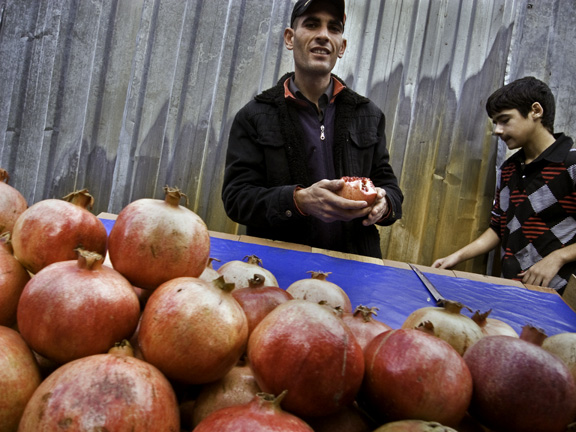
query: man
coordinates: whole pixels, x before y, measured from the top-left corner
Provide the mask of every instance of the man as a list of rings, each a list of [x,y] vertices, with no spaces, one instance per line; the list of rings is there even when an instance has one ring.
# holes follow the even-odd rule
[[[295,71],[282,77],[276,86],[258,95],[237,113],[230,133],[222,195],[225,210],[231,219],[247,226],[248,235],[309,245],[321,248],[382,258],[379,234],[374,224],[388,225],[400,218],[403,196],[391,166],[386,145],[384,115],[374,103],[347,88],[343,81],[331,73],[338,59],[343,56],[347,43],[343,36],[345,17],[344,0],[298,0],[293,9],[290,27],[284,31],[284,42],[287,49],[293,52]],[[343,176],[370,177],[377,188],[378,196],[373,205],[340,197],[337,193],[344,185]]]
[[[432,266],[438,268],[450,268],[461,262],[485,253],[501,244],[502,277],[519,280],[526,284],[556,288],[561,294],[569,278],[576,270],[576,152],[572,150],[573,140],[563,134],[554,134],[555,103],[553,94],[547,85],[534,77],[525,77],[502,87],[491,95],[486,104],[486,109],[494,124],[494,134],[503,140],[510,150],[519,150],[502,165],[490,226],[480,237],[447,257],[436,260]]]

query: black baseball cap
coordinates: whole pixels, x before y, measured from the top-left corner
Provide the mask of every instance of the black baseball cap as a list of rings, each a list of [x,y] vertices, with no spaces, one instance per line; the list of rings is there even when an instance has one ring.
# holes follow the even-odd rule
[[[290,26],[293,27],[293,24],[296,18],[304,14],[309,7],[316,1],[314,0],[298,0],[295,5],[293,9],[291,17]],[[328,0],[332,3],[337,7],[338,11],[339,17],[344,25],[346,17],[345,12],[345,0]]]

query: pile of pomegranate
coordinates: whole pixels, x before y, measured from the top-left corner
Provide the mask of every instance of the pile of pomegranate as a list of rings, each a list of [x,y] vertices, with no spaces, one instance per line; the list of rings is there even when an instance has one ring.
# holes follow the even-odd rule
[[[327,279],[330,273],[310,269],[311,278],[295,274],[293,285],[281,287],[259,257],[251,255],[242,260],[222,262],[216,271],[212,266],[218,257],[210,257],[210,236],[205,222],[182,202],[186,195],[176,188],[165,187],[165,199],[139,199],[123,208],[108,236],[102,222],[90,212],[93,200],[86,189],[60,199],[45,200],[28,207],[20,193],[7,184],[8,175],[0,169],[0,432],[65,431],[257,431],[370,432],[374,431],[567,432],[576,419],[576,333],[565,333],[548,337],[544,331],[528,324],[519,335],[508,324],[488,316],[491,311],[471,313],[464,305],[448,301],[440,306],[412,311],[400,328],[393,328],[385,321],[386,311],[358,304],[354,309],[344,289]]]

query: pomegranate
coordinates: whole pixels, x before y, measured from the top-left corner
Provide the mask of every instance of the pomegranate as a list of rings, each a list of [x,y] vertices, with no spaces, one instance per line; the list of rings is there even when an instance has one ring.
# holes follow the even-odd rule
[[[316,432],[372,432],[377,427],[374,421],[355,403],[345,407],[334,414],[328,416],[308,418],[304,419]]]
[[[18,332],[5,326],[0,326],[0,386],[2,390],[0,394],[0,430],[4,432],[13,432],[17,430],[20,419],[27,403],[42,380],[39,369],[32,352]]]
[[[374,318],[377,314],[378,308],[369,308],[360,304],[353,313],[344,313],[342,317],[343,320],[352,331],[362,348],[365,349],[371,340],[379,334],[392,329],[389,325]]]
[[[526,324],[528,325],[523,326],[521,333],[519,337],[523,340],[534,344],[538,346],[541,346],[547,337],[547,335],[543,329],[535,326],[531,324]]]
[[[116,353],[107,353],[88,356],[63,365],[44,380],[34,393],[23,414],[18,432],[57,431],[67,430],[81,431],[150,432],[155,431],[180,432],[178,405],[174,391],[165,377],[152,365],[115,349]]]
[[[308,301],[295,299],[279,305],[265,317],[253,331],[248,344],[248,357],[258,385],[263,391],[274,394],[289,390],[283,402],[283,407],[296,415],[313,417],[333,414],[353,402],[360,387],[364,371],[364,360],[362,350],[351,331],[336,314],[325,306]]]
[[[217,380],[225,376],[238,362],[245,350],[248,338],[248,326],[247,319],[241,307],[231,294],[234,284],[226,284],[222,277],[210,282],[191,277],[173,279],[159,286],[150,297],[143,312],[138,332],[138,343],[144,359],[159,368],[168,378],[190,384],[202,384]]]
[[[287,412],[283,411],[280,405],[283,398],[286,393],[285,391],[276,398],[272,394],[259,393],[254,397],[252,401],[246,404],[228,407],[215,411],[198,424],[194,431],[199,432],[290,432],[314,432],[312,428],[299,418]]]
[[[576,382],[576,333],[568,332],[564,333],[560,333],[546,338],[541,345],[543,349],[559,357],[569,368]]]
[[[23,212],[16,222],[12,234],[12,242],[15,256],[33,275],[50,264],[57,262],[76,259],[76,249],[81,248],[99,253],[104,256],[106,252],[107,234],[105,226],[96,216],[89,211],[92,207],[94,200],[87,190],[83,189],[72,193],[61,199],[49,199],[41,201],[33,205]]]
[[[480,311],[476,311],[472,316],[472,320],[478,324],[482,331],[485,336],[490,335],[506,335],[515,337],[519,337],[518,333],[508,324],[501,320],[489,317],[490,312],[491,314],[491,309],[486,312],[482,313]]]
[[[12,255],[9,237],[10,233],[5,233],[0,236],[0,325],[11,327],[16,323],[16,315],[19,298],[26,284],[30,279],[30,275],[17,259]]]
[[[199,277],[198,275],[199,278],[207,281],[210,282],[219,277],[220,275],[213,267],[213,261],[220,261],[220,260],[213,258],[209,258],[206,268],[203,271]]]
[[[433,422],[420,420],[401,420],[385,424],[373,431],[376,432],[458,432],[457,430],[443,425],[437,422]]]
[[[38,365],[42,379],[44,379],[60,366],[61,364],[47,358],[33,351],[34,356]]]
[[[224,377],[217,381],[210,383],[204,385],[197,396],[192,413],[192,425],[195,427],[205,418],[214,411],[231,406],[249,403],[260,390],[255,380],[254,375],[247,361],[241,360],[238,364],[231,369]]]
[[[568,367],[557,357],[536,344],[525,340],[521,333],[520,338],[500,335],[486,336],[471,346],[463,356],[472,374],[474,385],[474,391],[469,412],[484,425],[495,431],[564,432],[569,424],[576,418],[576,386]]]
[[[253,278],[254,274],[260,274],[264,276],[269,286],[278,286],[277,279],[271,271],[263,267],[262,261],[257,255],[249,255],[244,257],[244,260],[234,260],[226,262],[217,269],[218,274],[224,277],[226,282],[234,284],[237,289],[249,286],[249,281]]]
[[[366,201],[368,205],[372,205],[376,199],[377,195],[377,191],[374,185],[370,179],[365,177],[360,177],[346,176],[341,178],[345,182],[343,187],[337,193],[341,196],[348,199],[360,201],[362,200]]]
[[[335,308],[340,308],[343,313],[352,313],[352,306],[349,297],[343,289],[338,285],[327,280],[327,277],[332,273],[317,271],[309,271],[311,278],[298,280],[292,283],[286,290],[289,293],[296,299],[306,300],[316,303],[322,302]]]
[[[140,304],[141,310],[143,310],[150,296],[154,290],[144,289],[133,286],[134,291],[136,294],[138,298]]]
[[[382,420],[390,422],[408,419],[433,421],[450,426],[456,426],[465,416],[472,394],[472,377],[461,355],[447,342],[422,330],[416,329],[396,329],[378,335],[370,342],[365,351],[366,371],[360,400],[364,403],[368,412]]]
[[[480,422],[476,418],[472,417],[468,412],[463,419],[456,428],[458,432],[489,432],[488,429],[484,428]]]
[[[210,250],[210,240],[208,230],[205,223],[197,214],[185,207],[178,205],[184,195],[178,188],[165,187],[165,200],[139,199],[126,206],[119,214],[111,230],[108,244],[110,260],[114,268],[121,273],[135,286],[145,289],[152,289],[169,280],[179,277],[198,277],[207,266]]]
[[[480,327],[469,317],[460,312],[465,306],[461,303],[448,300],[444,300],[442,307],[431,306],[418,309],[412,312],[406,319],[401,327],[405,329],[412,328],[417,328],[425,322],[430,322],[433,326],[434,335],[448,342],[459,353],[463,355],[468,348],[470,346],[484,336]]]
[[[3,169],[0,169],[0,234],[7,232],[11,232],[17,219],[28,207],[25,199],[19,191],[8,184],[9,179],[9,175],[7,171]]]
[[[63,363],[89,355],[107,352],[115,342],[130,337],[136,328],[140,313],[140,308],[137,296],[128,281],[112,268],[102,265],[102,256],[96,253],[79,250],[77,261],[65,261],[52,264],[38,272],[26,285],[19,301],[17,312],[17,323],[23,337],[32,349],[48,359]]]
[[[266,315],[279,305],[293,298],[291,294],[284,290],[276,286],[270,286],[265,284],[265,276],[256,273],[253,278],[249,280],[249,286],[244,288],[234,289],[231,294],[242,307],[248,320],[249,332],[251,334],[253,330]]]
[[[144,360],[143,356],[140,349],[138,342],[138,338],[141,320],[142,319],[142,315],[140,315],[140,318],[137,325],[136,329],[129,340],[128,341],[132,349],[133,355],[137,358],[141,360]]]

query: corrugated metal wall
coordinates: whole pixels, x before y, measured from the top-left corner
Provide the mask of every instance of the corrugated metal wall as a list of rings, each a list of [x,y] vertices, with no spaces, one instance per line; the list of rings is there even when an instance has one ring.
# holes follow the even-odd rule
[[[31,204],[45,198],[60,197],[75,189],[87,187],[96,199],[95,212],[118,212],[131,201],[144,197],[161,198],[163,185],[178,186],[188,194],[191,206],[214,231],[236,232],[239,228],[226,217],[219,197],[228,132],[234,113],[256,93],[273,85],[282,74],[292,69],[291,53],[284,49],[282,35],[295,0],[0,0],[0,166],[11,173],[11,185],[20,190]],[[486,228],[495,185],[495,166],[506,154],[491,135],[491,125],[483,109],[486,97],[505,82],[530,73],[548,82],[559,97],[557,129],[574,135],[574,79],[576,0],[347,0],[347,28],[348,50],[334,71],[354,89],[370,97],[385,111],[392,161],[406,196],[404,219],[382,232],[385,258],[426,264],[468,242]],[[485,272],[486,258],[461,265],[461,269]]]

